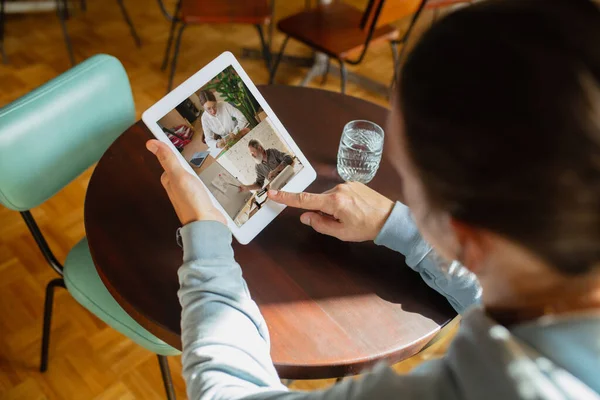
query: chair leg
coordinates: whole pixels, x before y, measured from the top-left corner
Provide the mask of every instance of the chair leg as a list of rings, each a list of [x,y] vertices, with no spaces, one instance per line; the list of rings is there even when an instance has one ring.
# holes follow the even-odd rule
[[[290,37],[286,36],[282,44],[279,52],[276,59],[273,64],[271,68],[269,82],[269,84],[273,84],[277,70],[284,53],[285,49],[286,46]]]
[[[263,56],[267,70],[269,71],[271,70],[272,60],[271,52],[268,44],[265,39],[262,26],[260,25],[255,25],[256,28],[258,32],[260,39]]]
[[[42,339],[41,356],[40,371],[45,372],[48,367],[48,359],[50,335],[51,322],[53,306],[54,290],[57,287],[65,288],[65,284],[63,278],[57,278],[47,283],[44,308],[43,329]]]
[[[8,58],[6,55],[4,48],[3,41],[0,40],[0,54],[2,59],[2,63],[5,64],[9,63],[8,62]]]
[[[409,39],[418,19],[423,11],[428,0],[422,0],[418,8],[414,14],[408,27],[406,32],[400,42],[396,41],[396,46],[398,43],[402,43],[402,49],[397,57],[396,66],[396,72],[394,76],[390,85],[390,89],[392,89],[396,80],[398,79],[400,72],[400,68],[403,59],[407,50]]]
[[[173,15],[174,17],[171,24],[168,41],[167,40],[167,45],[161,68],[162,71],[165,71],[167,67],[170,55],[170,53],[174,36],[177,23],[179,22],[177,18],[180,10],[182,0],[179,0],[176,5],[174,14]]]
[[[6,18],[5,11],[5,1],[7,0],[0,0],[0,52],[2,59],[2,63],[7,65],[8,61],[8,57],[6,55],[4,47],[4,32],[5,16]]]
[[[341,94],[345,94],[346,85],[347,79],[347,71],[346,66],[343,60],[339,59],[340,68],[341,88]]]
[[[67,10],[67,5],[66,0],[56,0],[57,9],[57,13],[61,26],[65,43],[71,64],[74,66],[75,64],[75,60],[72,48],[71,43],[70,37],[66,25],[66,20],[68,11]]]
[[[184,29],[188,26],[183,22],[180,28],[176,39],[173,57],[171,65],[171,69],[168,84],[167,93],[172,90],[173,82],[177,64],[177,60],[179,53],[180,45],[182,36]]]
[[[329,57],[327,59],[327,63],[325,69],[325,70],[322,76],[321,85],[322,86],[326,84],[327,80],[330,70],[331,61]]]
[[[173,385],[169,366],[168,361],[166,356],[157,355],[162,377],[164,385],[168,400],[175,400],[176,398]]]
[[[397,83],[397,81],[399,73],[399,61],[398,42],[396,41],[390,41],[391,51],[392,49],[393,63],[394,65],[393,70],[393,74],[392,81],[390,85],[390,92],[394,87]]]
[[[141,41],[139,37],[131,19],[127,11],[123,2],[123,0],[117,0],[117,2],[121,10],[123,17],[125,20],[128,26],[129,26],[130,32],[134,40],[137,47],[141,47]]]
[[[267,41],[269,50],[271,53],[272,45],[272,40],[274,35],[274,31],[275,23],[274,25],[275,17],[274,13],[275,7],[275,0],[271,0],[270,5],[270,19],[268,27],[268,37]]]
[[[87,4],[86,0],[80,0],[80,6],[81,10],[85,12],[86,10],[87,12]]]

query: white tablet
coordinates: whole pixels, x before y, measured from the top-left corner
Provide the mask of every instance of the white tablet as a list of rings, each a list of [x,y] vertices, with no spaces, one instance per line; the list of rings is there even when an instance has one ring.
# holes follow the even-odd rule
[[[298,147],[232,53],[225,52],[195,74],[142,114],[142,119],[156,138],[168,144],[188,171],[198,177],[208,190],[215,206],[222,211],[235,238],[242,244],[247,244],[286,207],[267,199],[265,190],[272,189],[300,192],[316,179],[316,173]]]

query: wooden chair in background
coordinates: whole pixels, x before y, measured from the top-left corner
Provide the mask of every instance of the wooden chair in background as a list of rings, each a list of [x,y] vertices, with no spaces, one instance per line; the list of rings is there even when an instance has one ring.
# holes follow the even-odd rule
[[[281,58],[290,37],[340,62],[341,92],[345,92],[347,76],[346,64],[356,65],[361,63],[370,44],[383,40],[392,41],[398,38],[399,32],[397,28],[391,25],[378,23],[386,2],[382,0],[370,0],[364,12],[348,4],[335,1],[329,4],[321,4],[316,7],[291,16],[280,21],[277,26],[280,31],[286,35],[277,58],[271,71],[270,82],[273,82]],[[397,7],[385,7],[386,12],[392,12],[401,14],[395,20],[411,14],[414,10],[416,0],[401,1],[397,0],[390,2],[397,3]],[[385,17],[388,22],[392,17]],[[326,76],[329,69],[329,63],[327,69]]]
[[[175,38],[174,51],[171,61],[171,67],[168,85],[167,93],[172,89],[182,35],[186,27],[191,24],[220,24],[229,23],[255,25],[259,35],[263,56],[267,67],[270,71],[271,64],[270,37],[266,39],[262,26],[272,22],[273,5],[267,0],[223,0],[219,1],[209,0],[178,0],[173,14],[168,12],[162,0],[157,0],[163,13],[171,23],[170,33],[161,69],[166,70],[174,40]],[[176,39],[174,35],[178,24],[179,26]]]
[[[286,35],[278,56],[274,62],[270,77],[272,83],[289,38],[297,40],[319,52],[337,60],[340,64],[341,92],[345,91],[347,75],[345,64],[357,65],[362,61],[370,44],[382,40],[388,40],[391,46],[394,63],[394,81],[408,46],[403,46],[399,53],[398,46],[407,42],[419,18],[424,10],[435,10],[460,3],[470,3],[475,0],[369,0],[366,8],[363,12],[343,2],[335,1],[329,4],[323,4],[311,9],[291,16],[280,21],[277,26],[280,31]],[[404,34],[400,36],[398,29],[391,24],[413,14]],[[329,70],[329,60],[323,78],[325,80]]]

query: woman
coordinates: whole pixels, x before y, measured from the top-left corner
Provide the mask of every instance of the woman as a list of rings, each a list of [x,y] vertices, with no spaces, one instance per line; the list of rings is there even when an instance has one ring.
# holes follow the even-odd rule
[[[600,398],[600,52],[600,11],[588,0],[488,0],[450,14],[425,34],[406,61],[387,130],[388,154],[401,175],[404,198],[411,210],[358,183],[345,184],[326,194],[269,193],[271,200],[308,210],[300,220],[317,231],[349,241],[371,240],[405,254],[408,265],[420,272],[425,280],[446,296],[455,308],[464,313],[460,329],[444,358],[425,363],[410,374],[399,376],[383,365],[360,380],[347,380],[325,391],[306,393],[290,392],[280,384],[269,355],[268,330],[256,306],[252,301],[235,260],[223,216],[212,206],[203,188],[183,170],[165,146],[153,140],[147,144],[166,170],[162,180],[183,226],[184,265],[179,269],[184,371],[190,399],[594,399]]]
[[[209,147],[210,152],[213,157],[217,156],[228,140],[241,137],[250,131],[248,122],[244,115],[236,108],[227,102],[217,101],[214,95],[211,91],[203,90],[198,93],[199,100],[205,111],[201,117],[202,126],[206,143]]]

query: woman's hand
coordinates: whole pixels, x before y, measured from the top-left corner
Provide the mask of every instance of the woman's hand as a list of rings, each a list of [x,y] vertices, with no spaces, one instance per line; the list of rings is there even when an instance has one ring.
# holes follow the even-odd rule
[[[216,144],[217,149],[218,148],[222,148],[225,147],[225,140],[223,139],[219,139]]]
[[[227,225],[225,217],[214,206],[201,182],[184,168],[176,156],[167,145],[157,140],[149,140],[146,145],[147,149],[155,155],[165,171],[161,177],[161,181],[180,221],[184,225],[196,221],[217,221]]]
[[[394,202],[363,184],[354,182],[339,185],[323,194],[297,193],[270,191],[268,193],[269,199],[288,206],[312,210],[301,215],[301,222],[312,227],[318,232],[332,236],[342,240],[356,242],[374,240],[378,235],[394,206]]]

